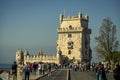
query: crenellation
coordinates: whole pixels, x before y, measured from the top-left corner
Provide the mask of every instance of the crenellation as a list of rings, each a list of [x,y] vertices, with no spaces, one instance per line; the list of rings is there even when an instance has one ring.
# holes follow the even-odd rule
[[[89,16],[87,14],[84,16],[82,16],[82,12],[79,12],[77,16],[68,16],[66,17],[62,14],[60,14],[60,23],[64,21],[74,21],[79,20],[79,21],[83,20],[88,21],[89,20]]]
[[[32,55],[29,54],[29,55],[24,55],[24,60],[25,64],[27,62],[33,62],[31,63],[36,62],[42,61],[45,62],[50,62],[50,63],[54,62],[58,64],[60,64],[58,62],[60,61],[56,60],[59,58],[57,57],[61,55],[56,56],[56,54],[52,55],[54,54],[49,55],[45,54],[44,55],[42,51],[41,50],[38,54]],[[24,53],[25,54],[27,53],[28,54],[28,51],[26,49]],[[18,51],[17,49],[16,54]],[[17,57],[16,56],[16,58],[17,58]]]

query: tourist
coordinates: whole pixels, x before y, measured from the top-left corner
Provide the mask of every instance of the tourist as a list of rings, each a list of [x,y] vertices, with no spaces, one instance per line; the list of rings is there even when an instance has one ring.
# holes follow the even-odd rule
[[[114,71],[113,75],[115,80],[120,80],[120,67],[117,63],[115,70],[114,68],[113,73]]]
[[[69,63],[69,67],[71,70],[72,66],[72,63]]]
[[[44,63],[42,63],[42,75],[44,75],[44,67],[45,69]]]
[[[24,63],[22,65],[22,80],[25,80],[25,69],[26,67]]]
[[[97,80],[107,80],[105,71],[103,63],[102,65],[100,62],[98,67],[97,74]]]
[[[95,67],[95,63],[92,63],[92,70],[94,73]]]
[[[30,72],[32,73],[33,68],[33,64],[31,63],[29,64]]]
[[[106,65],[105,72],[108,73],[109,73],[110,67],[111,66],[107,63]]]
[[[84,71],[87,71],[87,63],[85,61],[83,64]]]
[[[80,66],[80,69],[83,73],[85,70],[85,64],[82,62]]]
[[[86,65],[86,71],[90,71],[90,62],[87,62]]]
[[[75,64],[73,64],[73,67],[74,71],[77,71],[77,65]]]
[[[79,63],[78,67],[79,65],[79,71],[82,71],[82,67],[80,66],[83,64]]]
[[[48,74],[49,77],[51,74],[51,64],[49,64],[51,63],[47,64]]]
[[[32,74],[34,74],[34,70],[33,65],[35,64],[31,63],[31,65],[30,65],[32,70],[31,71]]]
[[[42,73],[42,66],[41,62],[39,62],[38,67],[38,71],[41,76]]]
[[[33,66],[33,70],[35,75],[36,75],[37,67],[37,65],[34,61]]]
[[[17,65],[15,61],[12,65],[12,70],[13,80],[17,80]]]
[[[30,70],[28,62],[27,65],[25,67],[25,80],[29,80],[30,76],[29,78],[30,74]]]

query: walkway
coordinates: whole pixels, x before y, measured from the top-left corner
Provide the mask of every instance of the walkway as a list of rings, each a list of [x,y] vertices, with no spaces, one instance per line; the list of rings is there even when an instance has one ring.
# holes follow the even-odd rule
[[[67,72],[67,70],[63,70],[59,69],[61,70],[57,70],[53,72],[52,73],[50,76],[47,75],[36,80],[66,80]]]
[[[58,70],[52,70],[52,72],[50,76],[47,75],[47,71],[45,74],[46,75],[40,75],[36,74],[36,75],[31,74],[30,76],[30,80],[97,80],[97,78],[95,72],[90,71],[88,72],[84,72],[76,71],[78,72],[71,70],[70,71],[70,75],[69,77],[68,69],[60,69]],[[113,73],[107,73],[107,80],[114,80],[113,77]],[[17,80],[22,80],[22,77],[19,75]],[[9,79],[12,80],[12,78]],[[70,78],[67,78],[68,77]]]
[[[97,78],[96,73],[91,71],[87,72],[83,72],[77,71],[78,72],[71,70],[70,69],[71,80],[97,80]],[[108,73],[106,74],[107,80],[114,80],[113,77],[113,73]]]
[[[86,72],[82,72],[78,71],[77,72],[72,70],[70,70],[70,74],[69,76],[68,69],[59,69],[61,70],[57,70],[53,72],[50,76],[45,76],[41,78],[37,79],[38,80],[97,80],[97,78],[96,73],[91,71],[87,72],[86,70]],[[107,73],[106,77],[107,75],[107,80],[114,80],[113,77],[113,73]]]
[[[41,77],[45,77],[43,76],[47,75],[47,73],[46,71],[44,75],[39,75],[37,70],[36,75],[34,74],[30,74],[30,80],[36,80]],[[17,80],[22,80],[22,76],[20,75],[18,75],[17,78]],[[10,80],[13,80],[12,76],[10,76]],[[52,72],[56,70],[54,69],[53,69]]]

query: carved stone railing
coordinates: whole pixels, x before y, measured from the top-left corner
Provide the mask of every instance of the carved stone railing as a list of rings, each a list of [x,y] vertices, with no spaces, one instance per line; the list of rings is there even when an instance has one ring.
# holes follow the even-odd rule
[[[57,31],[60,32],[74,32],[79,31],[80,32],[84,29],[81,27],[73,27],[71,28],[58,28]]]

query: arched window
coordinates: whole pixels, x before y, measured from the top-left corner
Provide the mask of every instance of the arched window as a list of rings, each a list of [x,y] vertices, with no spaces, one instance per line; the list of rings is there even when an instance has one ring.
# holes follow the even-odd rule
[[[70,41],[68,43],[68,49],[73,49],[73,43],[74,42]]]
[[[72,27],[73,26],[69,25],[69,29],[72,29]]]
[[[69,49],[68,54],[71,54],[71,50],[70,51]]]

